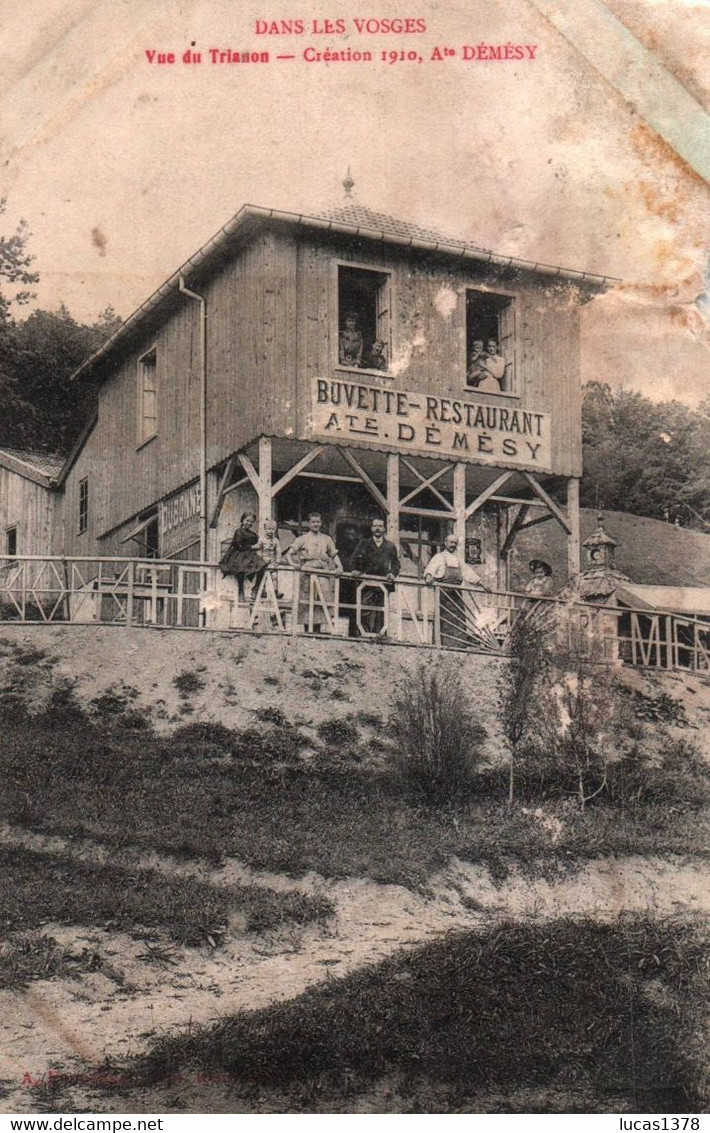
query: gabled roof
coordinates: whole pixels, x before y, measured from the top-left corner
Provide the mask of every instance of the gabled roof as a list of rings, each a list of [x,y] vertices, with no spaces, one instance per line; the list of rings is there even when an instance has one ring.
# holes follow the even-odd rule
[[[490,251],[435,229],[430,229],[409,221],[400,220],[358,204],[350,204],[317,214],[322,218],[340,222],[370,231],[381,233],[384,237],[388,236],[461,248],[491,255]]]
[[[354,204],[318,215],[298,214],[247,204],[200,249],[175,272],[132,314],[110,338],[76,370],[72,377],[77,379],[87,374],[98,361],[107,356],[120,344],[128,339],[148,317],[167,307],[179,290],[181,279],[185,281],[214,263],[219,262],[240,239],[249,238],[259,229],[267,225],[284,225],[317,231],[338,233],[356,239],[365,239],[455,258],[471,259],[503,269],[524,271],[574,283],[585,288],[598,289],[620,281],[615,278],[497,254],[472,244],[411,223],[399,220]]]
[[[44,487],[53,487],[62,469],[64,462],[64,458],[57,454],[10,448],[2,448],[0,452],[0,465],[15,473]]]

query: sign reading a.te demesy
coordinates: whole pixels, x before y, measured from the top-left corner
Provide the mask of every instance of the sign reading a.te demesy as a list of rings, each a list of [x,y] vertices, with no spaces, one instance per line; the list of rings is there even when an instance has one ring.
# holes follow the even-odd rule
[[[403,451],[416,451],[487,464],[516,464],[551,472],[551,432],[549,415],[522,409],[373,386],[355,381],[315,379],[312,402],[311,434],[342,444],[349,440],[387,445]]]

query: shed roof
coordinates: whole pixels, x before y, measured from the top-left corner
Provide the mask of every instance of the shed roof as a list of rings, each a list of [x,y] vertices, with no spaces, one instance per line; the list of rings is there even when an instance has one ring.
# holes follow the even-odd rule
[[[35,482],[47,487],[53,485],[62,470],[64,459],[61,455],[38,451],[24,450],[12,448],[1,448],[0,453],[0,465],[15,473]]]
[[[625,582],[615,590],[618,600],[631,607],[667,611],[691,615],[710,616],[710,586],[685,587],[681,586],[648,586]]]
[[[118,329],[112,336],[75,371],[72,377],[78,379],[90,371],[97,362],[108,355],[123,342],[151,315],[166,307],[179,289],[180,279],[188,280],[198,272],[219,261],[239,239],[248,237],[262,226],[279,224],[317,231],[338,233],[358,239],[366,239],[456,258],[470,259],[504,269],[517,270],[574,283],[585,288],[598,289],[619,281],[615,278],[497,254],[471,243],[407,221],[402,221],[354,204],[316,215],[300,214],[245,204],[214,236],[167,279]]]

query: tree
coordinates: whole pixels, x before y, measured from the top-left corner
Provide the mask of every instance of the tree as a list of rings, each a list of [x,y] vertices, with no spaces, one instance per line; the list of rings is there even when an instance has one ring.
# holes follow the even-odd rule
[[[687,522],[695,515],[699,520],[710,519],[710,417],[707,404],[695,410],[677,401],[654,403],[638,392],[612,391],[608,385],[592,382],[585,387],[582,407],[584,472],[581,489],[582,506],[609,508],[657,518]]]
[[[30,269],[35,257],[28,252],[27,245],[30,233],[26,221],[22,219],[11,236],[0,236],[0,279],[11,286],[9,292],[5,286],[0,293],[0,322],[8,323],[12,304],[23,305],[33,298],[33,293],[26,289],[39,281],[39,274]],[[0,216],[6,212],[7,199],[3,197],[0,201]]]
[[[22,435],[22,443],[28,446],[64,450],[71,444],[91,410],[96,395],[93,387],[85,382],[69,382],[69,378],[85,358],[95,351],[121,323],[110,308],[91,326],[78,323],[63,305],[57,312],[35,311],[23,322],[14,326],[14,346],[13,377],[22,405],[14,420],[7,423],[0,421],[0,442],[10,444]]]
[[[121,321],[111,307],[107,308],[92,326],[78,323],[63,306],[56,312],[36,310],[23,321],[17,321],[16,310],[34,297],[29,288],[40,279],[31,266],[35,257],[28,252],[29,229],[24,219],[10,236],[0,236],[0,422],[0,444],[12,447],[66,450],[72,443],[92,409],[95,392],[89,384],[68,381],[71,373],[119,327]],[[0,216],[7,210],[4,198],[0,203]]]
[[[508,639],[509,661],[499,679],[498,692],[503,729],[510,748],[508,802],[511,807],[514,800],[516,767],[522,752],[533,736],[539,740],[542,732],[548,732],[555,721],[554,707],[550,702],[549,694],[553,663],[550,635],[541,624],[534,607],[520,611],[514,622]]]

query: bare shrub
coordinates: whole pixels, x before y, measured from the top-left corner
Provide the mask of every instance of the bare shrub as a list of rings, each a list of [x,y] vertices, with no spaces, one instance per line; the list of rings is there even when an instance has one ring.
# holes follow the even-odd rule
[[[420,792],[427,801],[435,803],[454,801],[472,785],[486,735],[485,729],[479,722],[462,679],[460,661],[449,658],[439,658],[420,663],[414,673],[402,679],[395,689],[391,707],[390,726],[399,751],[400,765],[404,778]]]

